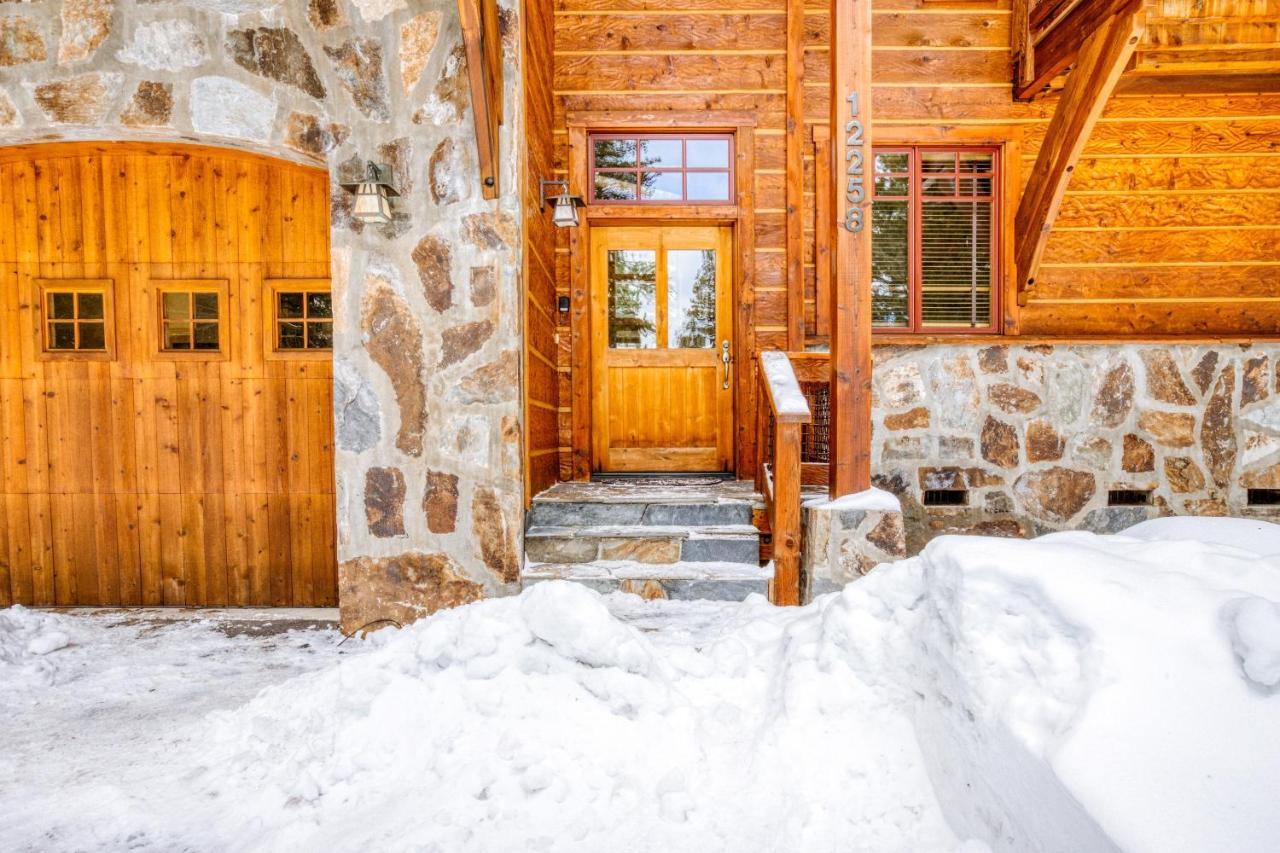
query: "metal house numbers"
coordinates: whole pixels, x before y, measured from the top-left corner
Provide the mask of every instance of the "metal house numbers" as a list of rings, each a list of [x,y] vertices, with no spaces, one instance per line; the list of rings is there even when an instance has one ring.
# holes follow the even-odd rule
[[[846,99],[850,105],[850,116],[845,125],[846,139],[845,158],[847,163],[846,172],[847,176],[846,199],[848,203],[842,227],[853,233],[861,232],[864,226],[862,204],[866,197],[864,181],[864,155],[863,151],[865,140],[864,127],[859,115],[859,94],[855,89]]]

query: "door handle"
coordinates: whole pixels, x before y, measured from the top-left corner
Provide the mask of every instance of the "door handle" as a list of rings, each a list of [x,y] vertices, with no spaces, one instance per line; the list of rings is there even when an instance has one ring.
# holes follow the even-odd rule
[[[722,342],[721,348],[722,350],[721,359],[724,366],[724,375],[722,388],[727,391],[730,387],[730,367],[732,359],[730,352],[730,343],[727,339]]]

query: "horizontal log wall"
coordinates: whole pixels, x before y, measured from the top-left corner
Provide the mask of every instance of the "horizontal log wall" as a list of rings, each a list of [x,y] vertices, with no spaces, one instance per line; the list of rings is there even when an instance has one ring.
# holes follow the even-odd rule
[[[1019,314],[1021,334],[1039,336],[1274,335],[1280,327],[1280,301],[1239,301],[1277,299],[1273,283],[1280,270],[1280,93],[1239,93],[1202,95],[1120,95],[1110,102],[1073,177],[1031,301]],[[755,317],[759,349],[783,346],[787,327],[786,187],[786,0],[558,0],[555,21],[556,167],[563,174],[567,168],[564,122],[566,110],[750,109],[757,115]],[[879,0],[874,11],[873,126],[928,141],[985,132],[1022,137],[1019,173],[1029,172],[1056,102],[1054,95],[1027,105],[1012,102],[1008,1]],[[809,344],[824,342],[816,313],[815,178],[812,129],[828,123],[828,14],[825,4],[810,3],[804,10],[803,43],[804,174],[803,265],[805,327]],[[562,475],[567,475],[569,454],[568,369],[569,327],[560,317],[560,435]],[[568,294],[568,243],[561,233],[557,251],[557,292]],[[1221,10],[1219,2],[1184,14],[1200,18]]]

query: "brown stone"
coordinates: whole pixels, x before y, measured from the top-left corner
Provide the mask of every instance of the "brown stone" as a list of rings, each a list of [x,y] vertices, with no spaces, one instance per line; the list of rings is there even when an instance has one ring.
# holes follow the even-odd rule
[[[172,85],[168,83],[148,81],[142,81],[138,86],[129,104],[120,116],[121,123],[127,126],[137,127],[150,126],[168,126],[171,120],[173,105]]]
[[[978,351],[978,364],[981,371],[987,374],[1000,374],[1008,372],[1008,351],[1006,346],[991,346],[983,348]]]
[[[1185,502],[1184,507],[1185,514],[1192,515],[1222,517],[1229,515],[1229,509],[1225,501],[1219,498],[1206,498],[1208,499],[1189,500]]]
[[[423,509],[426,517],[428,529],[431,533],[443,534],[453,532],[456,528],[458,501],[458,476],[444,472],[429,471],[427,475],[426,489],[423,501]]]
[[[619,585],[619,591],[639,596],[645,600],[667,600],[666,590],[659,581],[652,579],[623,579]]]
[[[442,352],[440,362],[440,367],[447,367],[462,361],[475,352],[491,337],[495,325],[488,320],[459,325],[445,330],[442,336]]]
[[[917,472],[918,480],[922,489],[971,489],[1004,485],[1004,477],[973,467],[963,468],[955,466],[943,467],[920,467]],[[893,492],[901,496],[901,492]]]
[[[1258,488],[1271,489],[1280,488],[1280,463],[1266,468],[1245,473],[1241,480],[1242,484],[1245,488]]]
[[[470,298],[473,306],[478,307],[486,306],[492,303],[496,294],[496,270],[491,266],[472,267],[470,271]]]
[[[1189,447],[1194,443],[1195,417],[1191,414],[1152,410],[1143,412],[1139,415],[1137,424],[1139,429],[1148,434],[1159,444],[1174,447]]]
[[[976,523],[963,532],[969,535],[989,536],[1001,538],[1024,538],[1027,534],[1022,525],[1015,519],[1009,518],[983,520]]]
[[[422,375],[423,360],[421,327],[408,306],[387,282],[377,277],[370,277],[362,304],[362,327],[368,337],[366,348],[370,358],[384,370],[391,382],[395,392],[400,415],[400,424],[396,442],[397,448],[413,457],[421,455],[426,422],[426,395]]]
[[[1048,469],[1029,471],[1018,478],[1014,485],[1014,492],[1030,514],[1043,520],[1062,522],[1068,521],[1080,512],[1095,495],[1096,481],[1092,473],[1056,466]]]
[[[115,5],[115,0],[63,0],[60,13],[61,25],[58,59],[59,64],[68,64],[88,59],[98,48],[110,32],[111,19]]]
[[[517,236],[517,226],[515,218],[505,211],[492,211],[476,214],[470,214],[463,217],[462,230],[462,237],[481,250],[501,250],[514,246]]]
[[[365,496],[364,501],[369,532],[380,539],[405,535],[403,508],[406,486],[403,474],[397,467],[375,467],[367,470],[365,476]]]
[[[387,82],[383,69],[382,46],[376,39],[359,38],[346,41],[338,47],[324,47],[325,52],[332,61],[334,72],[362,114],[375,121],[386,122],[390,120],[390,111]]]
[[[1206,392],[1214,377],[1219,359],[1218,351],[1209,351],[1204,354],[1192,372],[1192,377],[1201,393]]]
[[[33,97],[37,104],[51,120],[58,123],[99,125],[104,120],[119,87],[120,75],[95,72],[39,85],[34,88]]]
[[[379,145],[377,149],[378,161],[387,164],[390,168],[393,183],[403,197],[411,193],[415,184],[415,178],[412,158],[413,152],[412,141],[407,137],[401,137]]]
[[[1168,351],[1161,349],[1146,349],[1140,353],[1145,366],[1147,394],[1156,400],[1177,405],[1191,406],[1197,401],[1186,385],[1176,364]]]
[[[1269,396],[1270,388],[1269,359],[1266,355],[1247,359],[1244,363],[1242,369],[1241,394],[1240,406],[1246,406],[1265,399]]]
[[[1012,426],[989,416],[984,423],[981,435],[981,457],[987,461],[1004,468],[1017,468],[1020,462],[1019,447],[1017,430]]]
[[[1127,417],[1132,407],[1134,395],[1134,379],[1132,371],[1127,363],[1122,362],[1110,369],[1104,377],[1095,396],[1092,412],[1092,420],[1099,425],[1111,428],[1119,426]]]
[[[20,120],[16,107],[6,93],[0,89],[0,127],[10,127],[18,125]]]
[[[938,436],[938,455],[941,460],[968,459],[973,458],[975,451],[975,443],[973,438],[965,436]]]
[[[506,501],[512,510],[509,517],[497,492],[492,487],[480,486],[476,490],[472,500],[472,512],[473,532],[480,547],[482,559],[487,567],[507,583],[513,583],[519,580],[519,565],[515,511],[511,501]]]
[[[469,105],[469,95],[465,51],[464,45],[457,43],[444,63],[444,68],[433,90],[434,100],[450,109],[455,121],[463,116]],[[435,114],[434,110],[423,109],[416,112],[412,119],[414,123],[439,123],[445,117]]]
[[[496,403],[509,401],[515,399],[518,385],[519,373],[519,352],[510,350],[501,354],[497,360],[479,368],[462,378],[450,395],[454,400],[464,403]]]
[[[927,428],[930,424],[930,412],[928,408],[921,406],[904,413],[894,414],[889,414],[884,417],[884,426],[890,430],[904,430],[920,428]]]
[[[438,205],[457,203],[460,199],[456,170],[460,169],[457,160],[457,147],[452,137],[446,137],[436,147],[429,160],[429,181],[433,201]]]
[[[400,73],[404,96],[409,97],[420,79],[439,34],[441,19],[441,11],[427,11],[404,22],[400,27]]]
[[[346,21],[341,7],[340,0],[309,0],[307,12],[309,22],[317,31],[324,31],[344,25]]]
[[[1006,383],[999,383],[990,387],[988,391],[988,397],[991,403],[1007,413],[1029,413],[1039,407],[1042,402],[1039,396],[1032,392]]]
[[[1082,441],[1075,447],[1074,454],[1079,460],[1096,468],[1106,468],[1110,466],[1113,447],[1111,442],[1099,436],[1093,436]]]
[[[457,606],[477,601],[484,597],[484,586],[463,576],[459,567],[447,554],[414,552],[381,558],[361,557],[343,562],[339,568],[339,600],[341,629],[348,635],[364,630],[371,630],[391,624],[405,625],[443,608]]]
[[[1122,470],[1131,473],[1142,473],[1155,471],[1155,458],[1154,449],[1151,444],[1135,435],[1131,434],[1126,434],[1123,439],[1122,462]]]
[[[1171,457],[1164,460],[1164,476],[1172,492],[1177,493],[1191,493],[1203,490],[1206,484],[1204,476],[1199,467],[1194,460],[1188,457]]]
[[[448,243],[437,237],[429,235],[422,238],[412,251],[412,259],[416,265],[427,303],[438,312],[446,311],[452,306],[453,294],[453,284],[451,274],[451,251]]]
[[[903,558],[907,556],[904,522],[902,514],[898,512],[888,512],[866,535],[867,541],[881,551],[885,555],[896,558]]]
[[[326,95],[326,90],[307,51],[296,34],[287,28],[259,27],[232,31],[227,35],[227,46],[231,57],[236,64],[252,73],[296,88],[314,98],[323,99]]]
[[[304,153],[321,156],[333,150],[345,136],[344,129],[337,125],[324,123],[318,116],[294,111],[288,116],[286,127],[285,142],[289,147]]]
[[[884,440],[882,447],[882,458],[886,460],[905,460],[924,459],[927,454],[926,445],[926,439],[918,436],[905,436],[900,435],[889,437]]]
[[[0,18],[0,67],[9,67],[43,61],[47,58],[46,46],[39,29],[30,17],[21,17]]]
[[[629,561],[647,564],[669,564],[678,562],[680,558],[681,544],[679,539],[648,537],[632,539],[605,539],[600,544],[599,559],[614,561]]]
[[[1061,459],[1065,450],[1065,440],[1049,422],[1044,420],[1034,420],[1028,424],[1026,432],[1026,451],[1028,461],[1033,463],[1038,462],[1055,461]]]
[[[1232,403],[1235,385],[1235,371],[1233,365],[1227,365],[1220,374],[1211,396],[1205,406],[1200,433],[1200,443],[1204,459],[1214,483],[1221,488],[1226,488],[1230,481],[1238,450],[1234,426],[1234,417]]]

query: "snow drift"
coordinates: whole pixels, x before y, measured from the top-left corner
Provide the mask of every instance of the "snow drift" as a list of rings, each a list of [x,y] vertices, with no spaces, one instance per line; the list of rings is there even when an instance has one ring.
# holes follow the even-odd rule
[[[365,847],[435,851],[983,851],[1245,851],[1271,849],[1280,832],[1280,643],[1280,528],[1253,521],[1153,521],[1114,538],[1067,532],[1029,541],[944,536],[915,558],[887,566],[806,608],[777,609],[758,599],[741,604],[646,604],[628,595],[605,598],[568,583],[539,584],[517,598],[479,602],[361,642],[344,659],[269,687],[253,699],[168,736],[168,768],[120,778],[109,810],[80,805],[73,818],[92,828],[90,844],[70,830],[57,836],[73,846],[296,850]],[[41,655],[75,620],[26,612],[0,624],[0,676],[59,690],[37,663],[84,649],[81,642]]]

